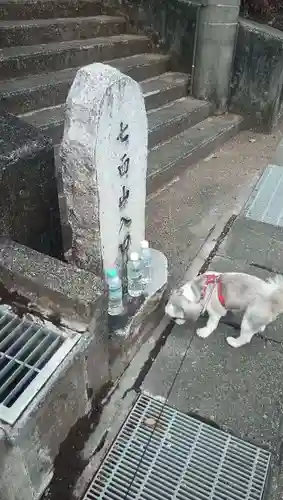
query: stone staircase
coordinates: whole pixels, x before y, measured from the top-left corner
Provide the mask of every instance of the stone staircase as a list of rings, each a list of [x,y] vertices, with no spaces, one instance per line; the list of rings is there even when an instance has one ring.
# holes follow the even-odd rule
[[[170,71],[170,56],[152,52],[152,44],[148,37],[138,34],[128,34],[126,20],[122,16],[106,15],[107,9],[95,0],[0,0],[0,107],[20,116],[29,123],[40,129],[52,138],[55,146],[59,143],[63,132],[64,104],[70,86],[79,67],[96,61],[109,63],[140,82],[144,95],[148,115],[149,133],[148,191],[153,192],[185,168],[207,155],[227,139],[236,134],[242,122],[242,118],[234,115],[211,116],[211,107],[209,103],[191,98],[188,94],[189,78],[187,74]]]

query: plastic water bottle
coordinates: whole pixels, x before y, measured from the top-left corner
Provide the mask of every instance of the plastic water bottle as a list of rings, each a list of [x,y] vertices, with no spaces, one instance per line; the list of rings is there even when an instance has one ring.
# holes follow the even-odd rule
[[[128,261],[127,266],[128,290],[128,294],[132,297],[138,297],[143,294],[144,289],[143,280],[142,263],[138,253],[136,252],[132,252]]]
[[[152,257],[148,241],[144,239],[141,243],[141,257],[142,263],[143,277],[143,281],[146,286],[151,280],[152,276]]]
[[[122,288],[122,284],[119,276],[115,268],[112,268],[106,271],[106,277],[108,285],[108,314],[112,316],[119,315],[123,313]]]

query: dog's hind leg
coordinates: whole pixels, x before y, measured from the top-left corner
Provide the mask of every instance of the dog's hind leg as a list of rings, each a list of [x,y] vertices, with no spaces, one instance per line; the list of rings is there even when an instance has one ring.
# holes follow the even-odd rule
[[[262,323],[260,325],[257,321],[256,324],[253,320],[253,316],[250,313],[250,311],[246,311],[246,313],[243,318],[241,326],[240,336],[238,338],[230,337],[227,338],[227,343],[232,347],[237,348],[241,347],[246,344],[250,343],[253,337],[256,333],[264,331],[266,325]]]
[[[209,317],[206,326],[202,328],[197,329],[197,335],[202,338],[206,338],[214,332],[217,327],[222,316],[214,311],[210,310],[208,310]]]

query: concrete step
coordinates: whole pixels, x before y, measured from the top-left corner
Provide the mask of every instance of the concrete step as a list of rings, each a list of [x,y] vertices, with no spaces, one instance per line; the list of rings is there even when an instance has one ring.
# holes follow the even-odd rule
[[[149,149],[151,149],[160,143],[166,141],[182,132],[186,129],[204,120],[209,116],[211,109],[211,105],[205,101],[200,101],[187,96],[169,103],[164,106],[157,109],[153,110],[148,113],[148,124],[150,132],[149,137]]]
[[[162,104],[166,104],[172,100],[179,99],[187,94],[187,89],[188,75],[180,73],[165,73],[161,75],[141,82],[143,92],[147,109],[158,107]],[[186,120],[189,124],[190,119],[188,115],[196,106],[207,110],[207,107],[198,101],[198,105],[194,106],[191,99],[182,103],[177,102],[175,112],[170,108],[167,110],[160,109],[155,113],[150,115],[150,121],[149,126],[152,125],[153,133],[153,139],[150,139],[151,147],[161,138],[165,140],[178,128],[178,124],[184,127]],[[24,120],[40,129],[47,135],[51,137],[55,145],[59,143],[62,137],[64,121],[64,110],[65,104],[60,105],[37,110],[27,114],[21,115]],[[188,114],[184,116],[184,110]],[[164,120],[167,115],[167,121]]]
[[[68,17],[87,16],[95,16],[106,12],[107,8],[101,0],[0,0],[1,16],[1,20],[21,20]]]
[[[71,84],[79,68],[73,68],[50,73],[45,73],[37,75],[33,75],[23,78],[8,80],[4,82],[0,82],[0,107],[4,108],[8,111],[15,114],[25,113],[50,106],[57,106],[65,101]],[[168,70],[170,59],[168,55],[149,53],[126,57],[106,62],[115,67],[124,73],[139,81],[155,77]]]
[[[63,132],[64,122],[64,115],[65,105],[61,104],[57,106],[40,109],[21,116],[25,121],[40,129],[44,134],[50,136],[55,146],[56,145],[59,144],[61,140]]]
[[[0,48],[16,46],[27,46],[57,42],[77,40],[121,34],[125,32],[126,24],[124,17],[112,16],[98,16],[94,17],[86,17],[66,18],[48,19],[5,21],[0,21]]]
[[[160,107],[179,98],[187,96],[188,92],[189,79],[189,75],[185,73],[171,72],[167,72],[157,77],[144,81],[141,85],[145,100],[146,109],[149,110]]]
[[[167,183],[191,165],[194,164],[211,153],[230,138],[237,134],[243,122],[243,118],[239,116],[231,114],[210,117],[165,142],[149,152],[148,162],[147,185],[147,190],[148,194],[155,192],[163,185]]]
[[[56,43],[44,44],[33,46],[8,47],[0,50],[0,75],[6,79],[44,72],[60,70],[66,68],[76,67],[89,64],[95,61],[99,62],[149,51],[151,43],[147,36],[124,34],[112,36]]]
[[[194,125],[209,116],[210,110],[210,105],[206,102],[200,101],[187,97],[175,101],[162,107],[149,112],[148,117],[149,135],[148,139],[149,143],[149,148],[153,148],[159,143],[167,140],[175,135],[179,134],[187,128]],[[44,109],[21,117],[26,121],[41,129],[45,134],[51,137],[55,145],[59,144],[62,138],[64,123],[64,104],[56,107]],[[145,99],[147,98],[145,93]]]

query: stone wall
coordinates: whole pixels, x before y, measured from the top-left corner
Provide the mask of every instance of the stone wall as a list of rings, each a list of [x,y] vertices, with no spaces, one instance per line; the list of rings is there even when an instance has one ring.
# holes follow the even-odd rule
[[[41,252],[60,259],[63,255],[60,218],[59,211],[53,147],[51,141],[36,129],[13,115],[1,111],[0,118],[0,235],[8,237]]]
[[[134,30],[146,31],[152,38],[154,44],[163,51],[172,54],[172,64],[171,69],[177,71],[184,71],[191,74],[193,65],[195,46],[195,38],[199,8],[199,4],[195,2],[176,0],[124,0],[122,5],[130,24]]]
[[[275,128],[280,120],[282,113],[283,83],[283,32],[268,26],[240,18],[239,23],[237,42],[236,46],[231,91],[230,109],[246,116],[250,125],[265,131],[270,132]]]
[[[13,426],[0,421],[0,498],[4,500],[34,500],[40,497],[52,477],[62,473],[61,450],[65,450],[62,460],[64,464],[69,458],[71,464],[76,463],[74,470],[70,469],[70,490],[85,464],[80,461],[80,448],[74,437],[79,436],[82,447],[94,421],[99,395],[110,383],[109,353],[107,322],[107,306],[103,285],[100,279],[88,272],[66,264],[11,241],[0,238],[0,295],[13,309],[17,314],[31,316],[41,323],[46,321],[56,329],[60,328],[66,338],[76,336],[77,342]],[[60,498],[69,498],[69,492],[66,491]]]
[[[237,28],[237,24],[240,0],[226,0],[220,3],[216,0],[198,0],[194,1],[186,0],[125,0],[122,4],[124,12],[129,19],[129,23],[135,30],[139,29],[150,34],[155,45],[164,51],[172,55],[171,62],[171,69],[177,71],[184,71],[190,75],[190,84],[188,90],[196,98],[210,101],[221,113],[227,110],[232,65]]]

